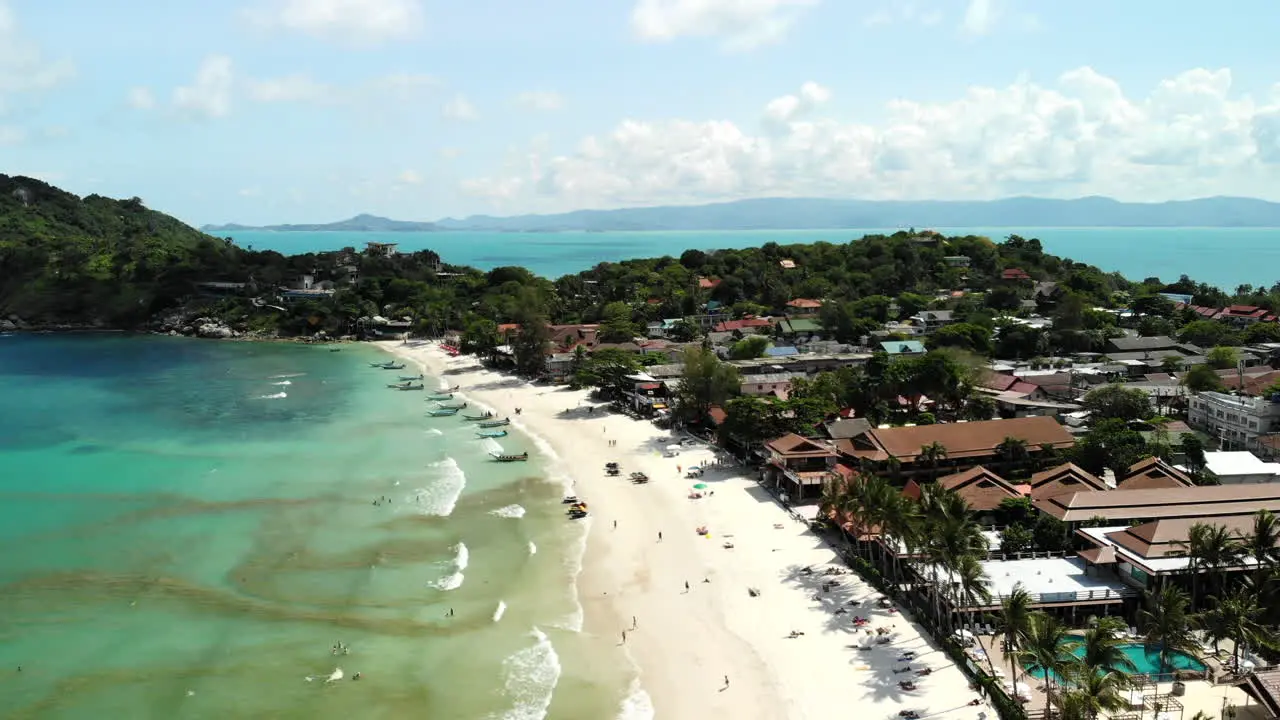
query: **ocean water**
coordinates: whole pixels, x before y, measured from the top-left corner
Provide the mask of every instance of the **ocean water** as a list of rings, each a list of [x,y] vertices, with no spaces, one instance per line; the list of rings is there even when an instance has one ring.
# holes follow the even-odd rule
[[[762,231],[704,231],[553,233],[431,232],[427,233],[271,232],[219,233],[233,237],[239,245],[295,253],[335,250],[345,246],[363,247],[365,242],[396,242],[404,250],[432,249],[447,262],[486,269],[511,265],[523,266],[538,274],[553,278],[586,270],[601,262],[668,255],[678,257],[685,249],[719,249],[753,247],[769,243],[847,242],[867,234],[896,232],[899,228]],[[1154,276],[1173,283],[1182,273],[1229,291],[1243,283],[1269,286],[1280,280],[1280,228],[999,228],[936,228],[948,234],[974,234],[1000,239],[1012,234],[1039,238],[1047,252],[1097,266],[1108,272],[1118,272],[1135,281]]]
[[[425,418],[424,393],[385,390],[398,373],[368,367],[389,357],[372,348],[345,345],[341,352],[292,344],[224,343],[149,336],[0,336],[0,711],[3,718],[507,718],[616,718],[634,689],[634,672],[613,642],[580,632],[582,619],[574,585],[587,528],[564,517],[555,462],[516,432],[498,441],[478,439],[461,418]],[[512,452],[530,451],[530,463],[498,464],[487,458],[495,443]],[[340,641],[350,652],[332,654]]]

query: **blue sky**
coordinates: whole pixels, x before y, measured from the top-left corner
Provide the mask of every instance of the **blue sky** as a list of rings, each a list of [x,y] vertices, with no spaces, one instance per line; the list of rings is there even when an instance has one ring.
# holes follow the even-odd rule
[[[1023,194],[1062,197],[1102,194],[1130,200],[1160,200],[1226,194],[1280,199],[1280,53],[1268,51],[1280,14],[1275,0],[1234,0],[1228,5],[1188,1],[856,0],[261,0],[199,3],[0,0],[0,173],[36,175],[78,193],[134,196],[190,222],[320,222],[368,212],[406,219],[710,201],[759,196],[976,199]]]

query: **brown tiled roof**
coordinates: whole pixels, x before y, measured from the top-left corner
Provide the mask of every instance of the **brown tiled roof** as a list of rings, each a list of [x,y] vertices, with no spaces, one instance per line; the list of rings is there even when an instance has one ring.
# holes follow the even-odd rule
[[[1251,514],[1210,518],[1192,517],[1161,519],[1107,534],[1107,539],[1141,558],[1148,559],[1182,556],[1188,554],[1186,545],[1192,527],[1199,523],[1224,526],[1228,532],[1243,538],[1251,533],[1254,520]]]
[[[833,449],[817,441],[806,438],[794,433],[789,434],[765,443],[768,448],[784,455],[816,457],[823,456],[831,456],[836,453]]]
[[[936,481],[943,487],[955,491],[974,511],[990,511],[996,509],[1004,499],[1021,497],[1016,488],[998,475],[984,467],[978,466],[969,470],[940,478]]]
[[[1037,508],[1059,519],[1070,522],[1082,522],[1098,517],[1111,521],[1172,518],[1210,518],[1253,513],[1264,508],[1280,513],[1280,483],[1181,487],[1174,489],[1119,489],[1107,491],[1083,491],[1053,496],[1032,501]]]
[[[1020,379],[1016,376],[986,371],[981,374],[978,378],[977,383],[980,387],[991,390],[1003,392],[1011,388]]]
[[[721,406],[711,406],[708,411],[708,415],[714,425],[718,426],[724,423],[727,418],[727,413]]]
[[[1026,440],[1028,451],[1033,454],[1039,452],[1039,445],[1048,444],[1056,448],[1069,448],[1075,443],[1070,433],[1049,416],[1033,417],[960,423],[938,424],[870,430],[854,439],[849,454],[873,460],[884,460],[891,456],[906,462],[914,461],[922,447],[937,442],[946,448],[948,458],[989,457],[1007,436]]]
[[[1280,668],[1271,670],[1255,671],[1236,683],[1236,685],[1266,708],[1267,714],[1271,717],[1280,717]]]
[[[1194,486],[1193,481],[1183,472],[1173,467],[1159,458],[1154,456],[1139,461],[1130,466],[1124,479],[1117,483],[1117,489],[1128,490],[1153,489],[1170,489]]]
[[[822,301],[808,298],[797,298],[791,300],[786,303],[787,306],[795,308],[808,309],[816,309],[822,307]]]
[[[1110,546],[1103,546],[1086,549],[1077,552],[1077,556],[1091,563],[1099,565],[1104,564],[1112,564],[1116,562],[1116,555],[1114,547]]]
[[[1030,479],[1031,497],[1036,500],[1052,497],[1061,494],[1086,490],[1106,491],[1110,489],[1103,480],[1072,463],[1067,463],[1032,475]]]

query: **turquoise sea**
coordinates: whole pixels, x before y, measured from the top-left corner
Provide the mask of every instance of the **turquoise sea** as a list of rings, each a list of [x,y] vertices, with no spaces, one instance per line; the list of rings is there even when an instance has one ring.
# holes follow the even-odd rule
[[[439,253],[445,262],[487,269],[514,264],[551,278],[586,270],[600,262],[668,255],[677,257],[686,249],[719,249],[752,247],[769,243],[847,242],[867,234],[895,232],[901,228],[857,229],[762,231],[705,231],[556,233],[431,232],[427,233],[275,232],[245,232],[219,233],[233,237],[239,245],[290,253],[332,250],[347,246],[363,247],[364,242],[397,242],[403,250],[431,249]],[[1000,239],[1011,234],[1039,238],[1047,252],[1100,267],[1136,280],[1154,276],[1171,283],[1183,274],[1230,291],[1242,283],[1269,286],[1280,280],[1280,228],[998,228],[936,228],[948,234],[975,234]]]
[[[612,642],[583,634],[574,585],[587,527],[565,519],[554,461],[519,434],[484,441],[460,418],[425,418],[424,393],[385,390],[398,373],[368,367],[389,357],[372,348],[345,346],[340,353],[302,345],[211,342],[173,338],[45,335],[0,337],[0,707],[3,718],[511,718],[615,718],[633,688],[633,669]],[[497,464],[487,458],[495,443],[512,452],[531,451],[529,463]],[[340,667],[344,679],[325,682]],[[340,641],[350,652],[333,654]]]

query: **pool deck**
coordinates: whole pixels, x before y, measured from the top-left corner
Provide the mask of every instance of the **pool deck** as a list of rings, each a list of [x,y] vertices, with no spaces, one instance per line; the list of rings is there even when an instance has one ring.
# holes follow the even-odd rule
[[[1222,718],[1225,706],[1236,707],[1236,720],[1265,720],[1271,716],[1264,709],[1246,695],[1243,690],[1230,684],[1215,684],[1202,680],[1185,682],[1185,694],[1174,698],[1182,707],[1180,715],[1176,707],[1169,711],[1171,720],[1191,720],[1199,711],[1211,718]],[[1172,681],[1156,684],[1154,692],[1149,692],[1143,708],[1137,707],[1102,716],[1110,720],[1118,720],[1141,717],[1150,720],[1154,720],[1153,704],[1172,693]],[[1042,717],[1046,702],[1045,681],[1019,670],[1016,681],[1025,684],[1029,690],[1030,701],[1024,704],[1031,716]],[[1010,671],[1009,659],[1001,648],[1001,636],[978,636],[978,644],[990,657],[995,665],[1007,676]],[[1216,663],[1211,659],[1199,658],[1211,667]],[[1002,682],[1009,682],[1011,678],[1005,677]]]

